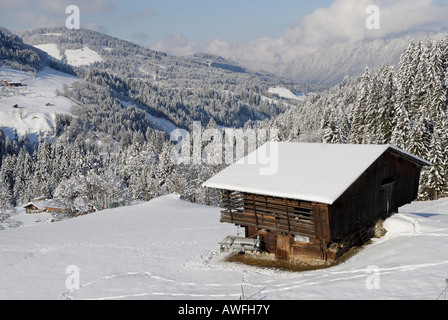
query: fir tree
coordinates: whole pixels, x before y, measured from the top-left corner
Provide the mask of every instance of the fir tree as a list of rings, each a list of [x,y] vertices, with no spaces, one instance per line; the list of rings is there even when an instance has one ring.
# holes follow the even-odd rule
[[[424,168],[424,173],[422,174],[421,185],[421,189],[420,193],[422,198],[426,199],[437,200],[443,191],[446,185],[446,179],[443,175],[444,170],[442,164],[443,164],[445,155],[443,153],[442,147],[440,141],[437,131],[432,137],[430,148],[426,158],[433,164],[429,168]]]
[[[365,72],[362,77],[359,91],[360,90],[353,113],[352,124],[350,135],[350,142],[357,144],[361,143],[365,143],[366,139],[366,127],[365,129],[366,122],[367,110],[369,106],[370,94],[372,86],[370,72],[367,66]]]
[[[340,132],[339,127],[336,121],[330,119],[325,123],[324,128],[324,135],[321,142],[326,143],[335,144],[342,143],[341,133]]]
[[[377,117],[378,124],[377,129],[377,136],[376,143],[381,144],[386,144],[390,143],[392,135],[393,122],[394,116],[394,109],[396,89],[394,79],[393,69],[389,66],[385,66],[381,71],[380,95],[381,95],[378,107]]]

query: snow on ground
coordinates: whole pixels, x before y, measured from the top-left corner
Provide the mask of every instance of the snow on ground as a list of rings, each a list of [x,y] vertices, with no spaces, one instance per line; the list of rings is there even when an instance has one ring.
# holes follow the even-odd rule
[[[27,223],[25,227],[0,231],[0,299],[95,299],[238,300],[243,286],[246,299],[277,300],[322,299],[436,299],[446,287],[445,280],[448,276],[448,212],[444,210],[431,215],[428,208],[447,208],[448,198],[437,203],[415,204],[406,207],[406,212],[401,212],[386,220],[385,225],[388,231],[385,237],[375,240],[346,262],[328,269],[297,273],[246,266],[223,261],[227,254],[220,252],[218,243],[228,235],[236,235],[238,231],[234,225],[219,223],[220,209],[188,203],[174,194],[155,199],[147,203],[104,211],[56,223]],[[79,270],[79,289],[71,287],[77,274]]]
[[[19,135],[29,134],[31,139],[34,133],[36,139],[38,131],[47,132],[51,132],[55,124],[55,118],[57,113],[70,114],[70,109],[74,104],[69,99],[57,94],[57,89],[62,94],[64,85],[71,87],[75,81],[80,81],[80,79],[57,71],[50,68],[46,68],[38,73],[34,77],[27,73],[7,68],[0,68],[0,79],[10,82],[21,82],[26,86],[17,88],[7,87],[0,87],[0,125],[4,130],[6,134],[12,137],[16,128]],[[17,104],[17,108],[12,107]]]
[[[90,65],[96,62],[102,62],[103,60],[101,56],[95,51],[86,46],[82,49],[70,50],[66,50],[65,53],[67,63],[71,65],[76,67]],[[57,44],[43,44],[40,45],[33,46],[45,52],[50,56],[58,60],[62,60],[63,58],[60,51],[57,46]],[[110,51],[110,48],[104,47],[104,49]]]
[[[58,60],[62,60],[62,57],[59,49],[58,48],[57,44],[45,44],[41,45],[37,45],[33,46],[45,52],[50,56]]]
[[[102,58],[96,51],[92,50],[86,46],[84,48],[75,50],[66,50],[65,53],[67,59],[67,63],[73,66],[83,66],[92,64],[96,62],[102,62],[103,60]]]
[[[305,98],[305,96],[298,96],[293,93],[288,89],[283,87],[276,87],[274,88],[269,88],[268,92],[271,94],[279,96],[281,98],[303,101]]]

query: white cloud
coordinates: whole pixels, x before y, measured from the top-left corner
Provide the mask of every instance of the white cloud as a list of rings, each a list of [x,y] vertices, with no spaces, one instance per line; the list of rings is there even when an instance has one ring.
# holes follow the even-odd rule
[[[422,27],[433,24],[445,24],[448,20],[448,5],[440,6],[434,5],[434,0],[402,0],[400,1],[393,1],[382,13],[382,29],[385,33],[390,32],[402,32],[411,29],[411,28]]]
[[[413,29],[425,27],[429,25],[444,23],[448,17],[448,6],[435,6],[433,0],[337,0],[328,8],[318,9],[302,19],[296,20],[284,33],[280,38],[264,38],[241,44],[230,44],[220,40],[212,41],[205,51],[238,60],[244,64],[271,69],[277,65],[291,61],[304,54],[311,53],[338,43],[352,42],[372,38],[379,38]],[[370,16],[366,12],[366,8],[370,5],[377,5],[380,10],[380,30],[370,30],[366,28],[366,19]]]
[[[74,4],[80,8],[81,16],[81,21],[83,21],[83,15],[96,14],[106,14],[112,12],[115,8],[109,1],[103,0],[80,0],[76,1],[70,0],[40,0],[36,1],[18,0],[0,0],[0,16],[6,17],[10,20],[19,22],[28,28],[45,27],[65,26],[65,21],[67,17],[66,10],[67,6]],[[86,28],[89,26],[96,26],[96,29],[103,29],[93,22],[86,21],[86,25],[81,25],[81,27]]]
[[[129,12],[124,13],[118,20],[118,22],[127,22],[142,19],[146,19],[152,16],[155,16],[159,14],[153,9],[149,8],[145,8],[133,13]]]
[[[87,23],[82,23],[81,26],[82,28],[90,30],[95,31],[102,33],[104,33],[108,32],[108,28],[95,22],[85,22]]]
[[[250,66],[271,70],[277,66],[291,61],[304,54],[311,53],[334,44],[357,41],[370,38],[378,38],[414,29],[445,23],[448,17],[448,5],[435,5],[435,0],[335,0],[329,8],[320,8],[305,17],[296,19],[284,32],[282,36],[277,38],[263,38],[244,43],[235,44],[216,39],[204,47],[182,34],[166,34],[163,39],[156,43],[151,48],[177,55],[187,55],[199,52],[207,52],[233,59]],[[118,11],[110,1],[104,0],[38,0],[34,1],[24,0],[0,0],[0,20],[17,21],[30,28],[49,26],[64,26],[66,18],[65,7],[73,3],[81,8],[81,28],[92,28],[100,31],[105,29],[95,21],[89,21],[88,14],[107,14]],[[158,14],[153,9],[147,8],[137,12],[121,14],[112,21],[124,24],[130,21],[147,19]],[[380,30],[370,30],[366,28],[365,22],[368,17],[365,9],[370,5],[379,6],[381,19]],[[142,43],[149,43],[149,38],[141,31],[134,33],[133,38]]]
[[[79,0],[75,1],[71,0],[40,0],[36,2],[39,9],[44,13],[57,15],[64,14],[67,6],[71,5],[75,5],[79,7],[81,12],[85,14],[101,14],[108,13],[114,10],[114,5],[109,2],[111,1],[103,0]]]
[[[184,56],[193,54],[202,51],[202,47],[198,44],[196,42],[192,41],[184,35],[180,33],[176,34],[165,34],[163,39],[156,43],[156,45],[152,46],[152,49],[169,53],[175,55],[180,56]]]
[[[147,47],[149,46],[151,38],[151,36],[145,32],[141,31],[136,31],[132,36],[131,41],[132,41],[142,46]]]

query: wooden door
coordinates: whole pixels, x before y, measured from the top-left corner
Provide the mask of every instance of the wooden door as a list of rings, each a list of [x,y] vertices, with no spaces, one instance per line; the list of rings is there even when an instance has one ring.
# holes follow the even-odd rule
[[[396,206],[395,195],[395,187],[396,183],[395,180],[388,179],[383,184],[382,182],[380,193],[381,208],[382,214],[388,214],[392,213],[396,210],[397,210]]]

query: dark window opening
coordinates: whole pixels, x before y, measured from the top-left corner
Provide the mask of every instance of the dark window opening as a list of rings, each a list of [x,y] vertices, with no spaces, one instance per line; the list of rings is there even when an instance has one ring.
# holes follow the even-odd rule
[[[382,180],[381,182],[381,186],[385,186],[385,185],[393,183],[395,180],[395,178],[393,177],[389,177],[387,178]]]

